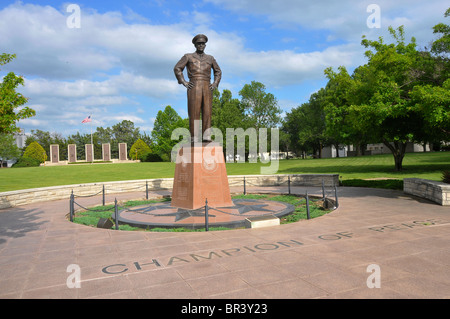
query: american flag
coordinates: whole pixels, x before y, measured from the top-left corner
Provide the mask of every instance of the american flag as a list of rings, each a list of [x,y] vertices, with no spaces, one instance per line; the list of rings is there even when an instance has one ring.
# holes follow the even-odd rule
[[[91,122],[91,116],[89,116],[85,118],[82,122],[83,123]]]

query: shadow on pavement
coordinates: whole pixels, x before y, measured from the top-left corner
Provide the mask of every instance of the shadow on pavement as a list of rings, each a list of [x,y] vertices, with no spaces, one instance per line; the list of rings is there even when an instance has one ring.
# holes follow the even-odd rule
[[[7,237],[16,238],[25,236],[26,233],[40,229],[41,224],[42,225],[48,222],[46,221],[38,221],[42,218],[38,217],[43,213],[41,210],[33,209],[27,209],[15,208],[5,212],[0,212],[0,244],[6,243],[6,239],[1,237]]]

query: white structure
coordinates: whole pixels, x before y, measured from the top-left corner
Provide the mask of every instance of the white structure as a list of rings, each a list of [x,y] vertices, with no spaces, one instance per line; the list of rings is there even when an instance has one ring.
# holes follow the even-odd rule
[[[382,143],[378,143],[374,144],[368,144],[366,149],[364,153],[366,155],[391,154],[391,150]],[[356,152],[356,148],[352,145],[346,146],[339,145],[339,157],[355,156]],[[336,149],[333,144],[332,146],[327,146],[323,147],[322,152],[322,158],[332,158],[336,157]],[[411,142],[408,142],[406,148],[406,153],[419,152],[424,152],[424,146],[420,144],[416,144]],[[429,144],[426,144],[425,149],[426,152],[430,152],[431,148]]]
[[[29,134],[26,134],[24,130],[20,128],[20,132],[16,133],[13,134],[16,144],[18,148],[24,148],[26,140]],[[10,167],[17,162],[17,159],[9,159],[4,162],[3,164],[4,166],[6,162],[6,167]]]
[[[28,136],[22,128],[20,131],[20,132],[14,134],[14,139],[15,137],[17,147],[19,148],[23,148],[25,147],[25,143]]]
[[[367,147],[367,151],[371,151],[371,155],[380,154],[390,154],[391,152],[389,148],[387,146],[382,143],[379,143],[375,144],[368,144]],[[406,148],[406,153],[417,152],[424,152],[424,147],[423,145],[410,142],[408,142]],[[425,151],[428,152],[430,151],[430,145],[426,143],[425,147]]]
[[[338,151],[336,151],[336,149],[334,145],[330,145],[332,146],[326,146],[322,148],[322,158],[332,158],[337,157],[337,154],[339,154],[339,157],[347,157],[348,147],[349,146],[345,146],[339,145]]]

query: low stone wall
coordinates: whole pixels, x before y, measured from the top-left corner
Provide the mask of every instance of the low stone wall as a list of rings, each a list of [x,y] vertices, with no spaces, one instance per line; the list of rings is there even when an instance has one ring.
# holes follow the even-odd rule
[[[437,203],[441,205],[450,205],[450,184],[446,184],[446,183],[416,178],[404,178],[404,187],[403,189],[405,193],[424,198],[428,199]]]
[[[101,195],[104,185],[106,194],[112,194],[130,192],[146,192],[146,183],[148,183],[148,189],[153,190],[172,189],[173,185],[173,178],[162,178],[160,179],[139,180],[104,182],[84,184],[66,185],[13,191],[0,193],[0,209],[41,202],[64,199],[69,199],[72,192],[78,196],[88,196],[96,194]],[[228,176],[229,183],[230,187],[237,186],[243,186],[245,177],[246,186],[288,186],[288,180],[290,179],[291,186],[305,186],[318,187],[322,186],[322,180],[326,187],[339,186],[339,174],[302,174],[300,175],[268,175]]]

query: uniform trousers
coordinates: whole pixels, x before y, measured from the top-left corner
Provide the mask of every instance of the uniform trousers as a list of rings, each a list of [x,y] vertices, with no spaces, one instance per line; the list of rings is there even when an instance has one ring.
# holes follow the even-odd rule
[[[195,79],[190,81],[195,85],[187,91],[188,106],[189,126],[191,137],[191,141],[202,141],[199,137],[199,131],[200,115],[201,113],[202,125],[202,134],[203,140],[210,140],[210,135],[205,136],[205,130],[211,127],[212,103],[212,92],[209,88],[210,84],[209,80]]]

